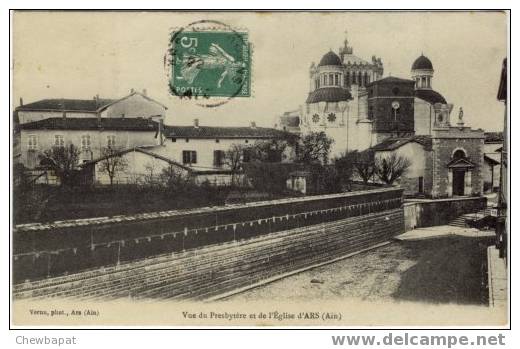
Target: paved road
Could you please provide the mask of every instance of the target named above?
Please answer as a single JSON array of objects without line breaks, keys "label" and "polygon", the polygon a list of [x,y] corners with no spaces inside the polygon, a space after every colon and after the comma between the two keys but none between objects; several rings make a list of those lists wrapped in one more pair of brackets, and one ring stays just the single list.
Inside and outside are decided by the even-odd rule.
[{"label": "paved road", "polygon": [[232,301],[263,300],[281,301],[285,300],[300,301],[321,299],[334,300],[352,298],[373,301],[404,300],[437,303],[486,304],[486,290],[482,288],[482,281],[485,276],[482,272],[486,257],[486,246],[492,244],[492,237],[472,237],[452,235],[424,240],[412,241],[395,241],[390,244],[332,264],[309,270],[257,288],[226,298]]}]

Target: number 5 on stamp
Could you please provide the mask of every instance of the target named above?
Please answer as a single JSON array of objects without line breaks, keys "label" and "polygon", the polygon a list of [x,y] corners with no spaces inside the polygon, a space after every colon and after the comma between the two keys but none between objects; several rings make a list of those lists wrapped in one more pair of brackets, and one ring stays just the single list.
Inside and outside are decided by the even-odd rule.
[{"label": "number 5 on stamp", "polygon": [[171,38],[171,61],[170,92],[175,95],[183,97],[249,97],[251,93],[251,53],[247,33],[232,31],[180,31],[173,34]]}]

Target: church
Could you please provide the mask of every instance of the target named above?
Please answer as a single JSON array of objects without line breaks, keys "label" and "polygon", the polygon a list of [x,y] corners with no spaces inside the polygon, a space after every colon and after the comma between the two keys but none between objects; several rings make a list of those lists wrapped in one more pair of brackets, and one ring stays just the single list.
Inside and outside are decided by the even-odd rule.
[{"label": "church", "polygon": [[276,127],[287,131],[304,135],[311,132],[324,132],[334,140],[330,155],[331,160],[347,152],[372,150],[377,158],[396,152],[408,158],[412,163],[407,175],[398,183],[405,189],[405,195],[434,198],[481,195],[483,191],[482,169],[484,130],[474,130],[464,124],[462,107],[454,124],[451,117],[453,105],[434,89],[434,67],[429,58],[422,54],[412,62],[409,78],[389,76],[383,77],[383,61],[373,55],[370,61],[356,56],[347,39],[338,54],[331,50],[323,55],[318,64],[312,63],[309,70],[309,92],[304,104],[297,109],[286,113],[279,117]]}]

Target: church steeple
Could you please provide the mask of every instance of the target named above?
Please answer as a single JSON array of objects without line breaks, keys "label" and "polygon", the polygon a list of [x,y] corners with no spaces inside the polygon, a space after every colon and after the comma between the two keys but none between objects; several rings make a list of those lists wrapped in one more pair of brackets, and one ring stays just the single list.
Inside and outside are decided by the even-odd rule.
[{"label": "church steeple", "polygon": [[345,35],[344,46],[339,48],[339,51],[342,61],[344,57],[344,55],[349,54],[353,54],[353,49],[352,47],[348,45],[348,32],[349,31],[345,30]]},{"label": "church steeple", "polygon": [[415,89],[432,89],[432,82],[434,70],[431,62],[428,57],[424,56],[422,52],[421,55],[416,59],[412,65],[411,71],[412,79],[416,82]]}]

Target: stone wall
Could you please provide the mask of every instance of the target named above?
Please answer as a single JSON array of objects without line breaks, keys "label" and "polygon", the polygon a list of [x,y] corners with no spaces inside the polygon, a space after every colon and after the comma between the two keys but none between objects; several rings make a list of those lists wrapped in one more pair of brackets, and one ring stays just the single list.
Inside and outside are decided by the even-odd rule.
[{"label": "stone wall", "polygon": [[384,188],[357,192],[314,196],[185,210],[148,213],[131,216],[102,217],[98,218],[56,222],[51,224],[29,224],[17,226],[13,233],[13,279],[14,283],[79,272],[85,270],[108,267],[164,254],[179,253],[208,246],[250,239],[278,232],[373,214],[402,208],[402,189]]},{"label": "stone wall", "polygon": [[91,299],[106,299],[125,298],[148,299],[153,298],[173,300],[186,299],[206,299],[225,294],[234,290],[281,277],[286,274],[324,263],[375,247],[380,244],[403,232],[404,226],[403,208],[399,208],[325,223],[315,226],[304,226],[246,240],[205,247],[195,250],[163,256],[75,274],[19,284],[13,287],[14,299],[59,297],[64,298],[87,297]]},{"label": "stone wall", "polygon": [[459,129],[455,127],[451,127],[448,129],[436,130],[432,139],[432,145],[434,153],[433,165],[434,171],[433,189],[432,196],[436,198],[443,198],[451,196],[450,169],[446,166],[453,158],[454,152],[460,149],[464,151],[468,160],[472,162],[475,166],[471,170],[471,184],[467,191],[463,195],[482,195],[483,187],[482,169],[483,163],[483,148],[484,140],[483,131],[477,131],[466,128]]},{"label": "stone wall", "polygon": [[406,231],[416,228],[443,225],[447,225],[449,222],[463,214],[478,212],[486,207],[488,200],[484,197],[479,197],[475,198],[462,198],[435,200],[423,200],[417,201],[411,200],[404,203],[405,227]]}]

